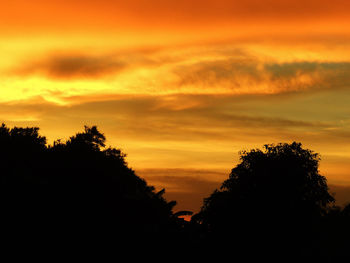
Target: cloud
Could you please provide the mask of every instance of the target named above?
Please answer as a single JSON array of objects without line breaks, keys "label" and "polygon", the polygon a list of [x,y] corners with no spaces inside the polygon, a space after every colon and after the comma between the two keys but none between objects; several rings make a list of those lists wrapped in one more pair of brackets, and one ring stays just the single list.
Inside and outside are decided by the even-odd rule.
[{"label": "cloud", "polygon": [[13,74],[25,76],[38,74],[46,76],[50,78],[59,79],[94,78],[98,78],[111,75],[116,74],[126,68],[127,64],[124,62],[113,57],[105,56],[94,56],[73,54],[71,55],[54,55],[40,61],[28,61],[21,64],[27,64],[25,65],[13,70]]},{"label": "cloud", "polygon": [[204,86],[219,86],[225,84],[225,82],[229,82],[232,87],[241,87],[240,82],[244,79],[248,77],[251,82],[253,83],[262,81],[261,74],[259,70],[257,61],[248,59],[222,59],[224,60],[212,61],[204,61],[196,63],[191,65],[185,66],[180,66],[173,71],[180,77],[179,84],[180,86],[192,84],[192,85],[201,84]]},{"label": "cloud", "polygon": [[7,75],[23,77],[29,77],[33,75],[43,76],[50,79],[57,80],[57,79],[67,81],[79,79],[96,80],[106,77],[114,76],[115,77],[127,70],[150,69],[156,69],[161,66],[178,62],[179,58],[176,56],[173,57],[164,53],[161,47],[145,47],[135,48],[125,48],[122,50],[114,50],[110,48],[108,52],[99,52],[94,49],[90,51],[87,50],[83,51],[67,50],[63,52],[57,51],[46,52],[42,54],[38,54],[36,58],[29,56],[16,61],[17,65],[2,72],[2,75]]},{"label": "cloud", "polygon": [[[210,151],[215,150],[216,156],[228,160],[233,156],[224,157],[240,145],[258,145],[268,143],[294,140],[304,142],[308,145],[323,145],[320,150],[323,154],[323,147],[330,148],[335,153],[339,151],[348,152],[345,148],[349,146],[349,124],[346,117],[350,114],[348,105],[348,94],[344,92],[336,95],[344,100],[337,100],[327,93],[322,97],[305,96],[261,95],[257,96],[209,95],[179,95],[155,96],[115,95],[107,94],[97,97],[93,96],[65,98],[72,103],[63,105],[58,105],[39,98],[35,100],[0,104],[0,118],[5,121],[32,119],[42,127],[50,129],[52,139],[67,137],[81,128],[84,124],[97,125],[107,131],[113,142],[118,143],[122,142],[128,150],[131,143],[139,155],[152,151],[157,155],[161,155],[174,165],[179,159],[171,160],[171,156],[175,155],[183,161],[192,159],[195,163],[205,160],[212,164]],[[333,107],[334,112],[329,112],[328,104],[334,100],[337,104]]]},{"label": "cloud", "polygon": [[249,58],[243,59],[241,58],[237,59],[232,58],[218,60],[202,61],[189,65],[176,67],[173,72],[179,77],[178,86],[196,86],[204,90],[210,89],[219,91],[223,89],[234,94],[270,94],[292,92],[297,92],[310,90],[333,89],[350,88],[350,62],[310,62],[306,61],[298,62],[287,62],[283,63],[267,62]]},{"label": "cloud", "polygon": [[[26,101],[14,103],[3,103],[0,112],[7,120],[6,116],[20,116],[29,115],[44,120],[52,120],[63,121],[63,116],[66,119],[95,120],[99,123],[112,122],[119,124],[118,133],[126,135],[130,138],[179,141],[224,140],[236,138],[243,135],[266,136],[266,135],[286,132],[299,134],[307,131],[335,133],[342,138],[349,136],[345,130],[334,130],[334,123],[328,121],[295,119],[291,116],[274,114],[274,115],[267,114],[260,110],[264,105],[259,106],[257,99],[232,96],[188,95],[154,96],[114,96],[107,94],[104,96],[87,98],[81,97],[67,98],[68,100],[81,102],[76,104],[63,106],[53,104],[39,98],[32,101]],[[267,97],[259,99],[264,102],[269,100],[273,103],[272,99]],[[242,108],[243,104],[252,105],[250,109]],[[98,101],[90,101],[95,99]]]},{"label": "cloud", "polygon": [[98,118],[98,116],[103,116],[103,118],[120,124],[118,132],[126,135],[130,138],[179,141],[195,141],[208,140],[223,141],[240,137],[259,136],[265,136],[269,133],[274,134],[278,133],[282,134],[287,131],[293,131],[299,133],[307,131],[318,131],[328,128],[333,127],[334,124],[315,120],[311,121],[294,119],[289,116],[265,116],[261,113],[253,112],[246,113],[245,110],[240,109],[240,105],[235,106],[235,103],[240,99],[231,97],[195,96],[178,95],[180,96],[155,96],[121,98],[117,100],[94,102],[90,102],[74,106],[69,108],[72,114],[79,116],[89,116],[89,118]]},{"label": "cloud", "polygon": [[[277,62],[277,58],[266,57],[263,53],[256,52],[252,49],[242,49],[235,45],[219,45],[214,45],[180,47],[149,48],[110,52],[97,54],[71,52],[43,55],[37,59],[28,59],[16,67],[9,69],[11,77],[18,77],[16,85],[20,87],[30,84],[23,84],[25,79],[32,81],[31,85],[38,83],[39,88],[30,88],[31,92],[58,100],[65,99],[63,95],[48,93],[52,90],[64,90],[67,96],[86,97],[90,95],[103,96],[102,91],[111,95],[122,94],[144,94],[153,95],[176,94],[225,94],[240,95],[275,94],[319,91],[327,89],[345,89],[350,87],[350,62],[328,61],[315,60],[313,61],[288,59],[284,62]],[[5,78],[6,86],[14,85]],[[67,97],[66,102],[70,103]]]}]

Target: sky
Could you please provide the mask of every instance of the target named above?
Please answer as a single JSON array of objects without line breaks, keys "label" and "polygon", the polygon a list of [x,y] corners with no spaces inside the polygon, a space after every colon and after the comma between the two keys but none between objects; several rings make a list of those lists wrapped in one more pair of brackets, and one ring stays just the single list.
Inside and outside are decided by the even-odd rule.
[{"label": "sky", "polygon": [[296,141],[321,154],[320,171],[327,179],[339,202],[350,201],[350,51],[350,2],[345,0],[264,0],[127,0],[54,0],[48,1],[0,0],[0,120],[10,126],[38,126],[51,143],[56,139],[65,139],[83,129],[83,125],[97,125],[107,138],[107,144],[121,149],[126,153],[129,166],[158,189],[166,188],[166,198],[178,200],[178,208],[198,212],[203,200],[228,177],[230,171],[239,161],[239,151],[260,148],[265,144]]}]

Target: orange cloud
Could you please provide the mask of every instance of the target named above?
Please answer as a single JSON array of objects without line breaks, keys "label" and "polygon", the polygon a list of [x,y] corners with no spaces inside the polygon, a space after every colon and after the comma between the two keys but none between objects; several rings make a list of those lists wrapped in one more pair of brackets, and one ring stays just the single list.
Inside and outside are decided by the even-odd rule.
[{"label": "orange cloud", "polygon": [[[138,94],[158,95],[173,94],[231,94],[235,95],[250,94],[272,94],[311,91],[347,89],[350,84],[350,63],[346,60],[342,61],[317,59],[308,61],[304,59],[280,61],[274,58],[266,58],[263,54],[255,53],[254,55],[238,49],[216,46],[206,50],[198,50],[190,54],[191,49],[167,49],[158,51],[134,53],[130,51],[120,54],[107,53],[103,54],[90,54],[82,52],[69,52],[53,55],[42,55],[42,58],[24,60],[18,65],[4,71],[3,74],[10,74],[15,77],[32,79],[34,77],[45,77],[48,84],[39,83],[48,93],[45,98],[52,97],[55,101],[72,102],[69,98],[83,96],[85,100],[89,96],[101,96],[101,89],[103,94],[115,95]],[[64,85],[68,85],[75,88],[70,90],[50,90],[50,86],[58,86],[57,78]],[[37,94],[31,93],[32,96],[43,96],[43,90],[39,88]],[[71,84],[70,80],[83,82]],[[102,79],[108,76],[108,82]],[[86,83],[86,79],[94,82]],[[166,57],[163,52],[168,52]]]}]

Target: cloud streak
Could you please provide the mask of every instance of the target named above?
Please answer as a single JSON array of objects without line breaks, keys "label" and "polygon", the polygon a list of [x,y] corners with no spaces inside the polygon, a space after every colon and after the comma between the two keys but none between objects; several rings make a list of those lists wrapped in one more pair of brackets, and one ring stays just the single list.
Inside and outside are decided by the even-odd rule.
[{"label": "cloud streak", "polygon": [[109,56],[94,56],[74,54],[72,55],[57,55],[51,56],[41,61],[29,61],[24,63],[25,65],[13,70],[13,74],[23,76],[35,75],[37,74],[47,76],[48,78],[59,79],[78,79],[83,78],[94,79],[117,74],[126,68],[127,64],[122,61]]},{"label": "cloud streak", "polygon": [[223,88],[233,93],[244,94],[269,94],[294,92],[310,90],[350,88],[350,62],[310,62],[306,61],[298,62],[275,63],[271,62],[261,62],[257,60],[247,59],[227,59],[229,60],[206,61],[176,68],[175,73],[179,78],[179,86],[197,86],[204,89],[222,90]]},{"label": "cloud streak", "polygon": [[[332,116],[325,118],[323,114],[328,114],[326,108],[321,107],[325,104],[320,101],[320,105],[305,105],[304,101],[272,95],[261,97],[195,95],[149,96],[112,96],[108,94],[99,101],[88,101],[94,98],[87,98],[85,103],[81,102],[84,98],[76,98],[80,103],[71,105],[61,106],[49,103],[39,98],[31,102],[25,101],[18,103],[1,103],[0,117],[5,121],[10,121],[24,116],[53,125],[60,123],[65,126],[64,122],[75,123],[76,129],[85,124],[85,121],[92,124],[108,125],[115,137],[123,138],[129,141],[136,140],[145,143],[150,140],[158,145],[165,141],[183,144],[190,143],[199,144],[204,141],[211,142],[234,142],[238,140],[247,142],[257,140],[266,142],[270,140],[285,140],[285,138],[292,138],[296,140],[319,141],[332,138],[332,142],[345,146],[344,141],[349,138],[348,125],[347,119],[340,118],[336,119]],[[295,112],[294,107],[301,107],[302,117],[295,118],[291,117]],[[315,110],[319,112],[320,118],[308,118]],[[339,102],[340,110],[343,104],[347,102]],[[274,111],[274,107],[280,108],[278,112]],[[346,109],[342,114],[350,114]],[[291,110],[288,104],[293,105]],[[266,105],[271,105],[269,109]]]},{"label": "cloud streak", "polygon": [[[303,92],[310,92],[330,89],[335,90],[350,88],[350,61],[312,61],[302,60],[279,62],[265,57],[261,54],[252,55],[239,49],[234,49],[216,45],[209,53],[206,49],[190,54],[191,49],[187,50],[175,49],[158,50],[150,51],[128,52],[118,55],[105,54],[95,55],[84,53],[73,53],[50,55],[38,60],[27,61],[9,70],[13,76],[28,78],[39,75],[44,77],[49,81],[61,80],[70,85],[73,80],[93,80],[97,85],[99,80],[103,89],[111,94],[146,94],[153,95],[176,94],[227,94],[238,95],[277,94]],[[67,91],[68,96],[72,96],[71,92]],[[208,52],[210,56],[204,57]],[[88,95],[81,93],[82,97]],[[82,93],[85,87],[81,87]],[[61,96],[55,96],[57,100]],[[97,89],[94,94],[98,95]]]}]

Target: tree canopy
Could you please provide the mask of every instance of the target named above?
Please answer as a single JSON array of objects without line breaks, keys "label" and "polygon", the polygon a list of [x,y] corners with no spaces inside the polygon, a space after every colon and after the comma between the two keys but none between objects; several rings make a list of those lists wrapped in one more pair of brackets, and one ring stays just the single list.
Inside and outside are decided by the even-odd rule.
[{"label": "tree canopy", "polygon": [[334,202],[333,196],[329,193],[326,178],[319,173],[319,168],[320,155],[310,150],[303,148],[301,143],[294,142],[289,144],[285,143],[265,145],[263,149],[255,149],[240,152],[240,163],[232,169],[228,179],[223,182],[220,188],[216,190],[205,200],[200,212],[193,217],[193,221],[200,223],[207,233],[222,237],[231,237],[233,243],[238,244],[258,242],[260,247],[266,247],[269,240],[274,240],[273,247],[280,242],[291,242],[300,243],[307,242],[316,235],[314,231],[320,226],[321,217],[325,215]]},{"label": "tree canopy", "polygon": [[106,138],[95,126],[89,127],[85,126],[84,131],[70,137],[67,141],[57,140],[52,145],[48,145],[45,137],[41,136],[38,128],[9,128],[3,123],[0,129],[0,173],[2,208],[3,219],[8,223],[8,231],[14,231],[36,229],[36,231],[53,235],[65,233],[76,234],[80,236],[92,236],[102,232],[121,235],[121,233],[139,236],[149,233],[156,236],[168,233],[182,227],[183,222],[173,210],[176,201],[167,201],[164,197],[164,190],[156,192],[154,187],[149,185],[128,166],[125,160],[125,154],[119,149],[111,147],[106,147]]}]

